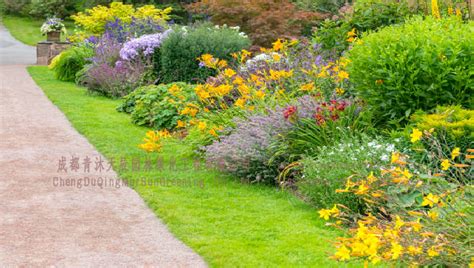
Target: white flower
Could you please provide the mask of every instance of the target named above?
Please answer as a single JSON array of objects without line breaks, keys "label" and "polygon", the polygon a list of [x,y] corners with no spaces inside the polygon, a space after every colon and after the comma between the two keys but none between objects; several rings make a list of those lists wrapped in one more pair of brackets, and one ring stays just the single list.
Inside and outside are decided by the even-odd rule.
[{"label": "white flower", "polygon": [[393,144],[389,144],[386,149],[387,152],[391,152],[395,150],[395,146]]}]

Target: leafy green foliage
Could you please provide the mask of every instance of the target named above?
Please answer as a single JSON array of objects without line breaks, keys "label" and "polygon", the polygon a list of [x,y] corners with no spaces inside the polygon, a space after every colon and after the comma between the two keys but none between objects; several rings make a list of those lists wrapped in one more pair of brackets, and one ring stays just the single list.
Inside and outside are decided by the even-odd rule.
[{"label": "leafy green foliage", "polygon": [[62,18],[68,17],[75,12],[75,5],[74,1],[66,0],[31,0],[31,10],[29,14],[36,17],[42,17],[44,18],[54,16]]},{"label": "leafy green foliage", "polygon": [[190,83],[202,82],[208,77],[214,74],[209,68],[200,68],[197,58],[207,53],[221,59],[231,60],[230,54],[248,47],[250,43],[249,39],[238,32],[238,30],[227,27],[217,28],[209,24],[202,24],[202,25],[191,27],[176,28],[161,45],[160,52],[155,58],[155,67],[160,69],[155,71],[160,75],[161,82],[168,83],[178,81],[182,81]]},{"label": "leafy green foliage", "polygon": [[430,114],[420,111],[417,112],[412,116],[411,121],[415,126],[417,128],[421,130],[431,130],[435,132],[445,132],[451,140],[458,141],[466,139],[474,140],[474,110],[463,109],[459,106],[443,107],[440,106],[436,108],[435,112]]},{"label": "leafy green foliage", "polygon": [[57,16],[55,17],[65,18],[72,14],[76,11],[76,6],[75,1],[63,0],[4,0],[0,1],[4,8],[4,11],[8,14],[18,15],[30,17],[44,18],[48,17]]},{"label": "leafy green foliage", "polygon": [[[179,104],[182,101],[179,96],[184,99],[189,100],[194,87],[183,83],[172,83],[174,84],[160,85],[157,86],[153,85],[141,87],[124,97],[124,102],[116,109],[122,112],[131,113],[132,122],[138,125],[150,126],[156,129],[166,129],[171,130],[177,127],[177,120],[185,120],[185,115],[180,115],[178,110]],[[172,94],[169,89],[172,88],[179,88],[180,95]]]},{"label": "leafy green foliage", "polygon": [[408,15],[411,14],[406,1],[380,0],[360,0],[355,2],[354,7],[354,12],[352,16],[350,16],[350,24],[360,32],[364,32],[381,28],[385,26],[396,24],[403,23]]},{"label": "leafy green foliage", "polygon": [[364,201],[354,195],[347,193],[337,193],[336,189],[345,189],[346,179],[355,174],[365,177],[369,174],[370,169],[376,168],[389,162],[391,152],[395,149],[393,144],[389,144],[380,138],[375,139],[362,134],[360,138],[355,138],[345,139],[338,143],[332,146],[323,146],[320,150],[319,154],[312,158],[308,157],[303,158],[300,162],[303,168],[302,176],[297,180],[296,185],[300,193],[304,196],[306,200],[318,207],[329,207],[335,204],[341,204],[349,208],[353,211],[364,212]]},{"label": "leafy green foliage", "polygon": [[90,58],[94,57],[94,52],[93,48],[87,45],[81,45],[72,47],[62,52],[51,61],[50,67],[54,72],[56,78],[62,81],[75,81],[77,73],[83,69],[86,64],[90,62]]},{"label": "leafy green foliage", "polygon": [[[432,113],[427,113],[422,111],[418,111],[410,117],[410,122],[404,129],[397,131],[392,131],[392,137],[399,137],[411,158],[434,169],[439,169],[439,163],[445,159],[450,159],[453,148],[459,148],[461,152],[465,152],[469,149],[474,148],[474,110],[462,109],[460,106],[440,106]],[[423,132],[423,138],[413,144],[410,140],[414,129]],[[455,160],[459,163],[470,165],[470,160],[460,157]],[[458,173],[454,173],[450,176],[462,182],[462,177]],[[465,172],[474,172],[474,166],[471,165],[470,170],[465,170]]]},{"label": "leafy green foliage", "polygon": [[352,30],[351,24],[342,20],[330,20],[328,19],[320,23],[320,27],[316,29],[314,40],[317,44],[319,44],[324,51],[329,51],[339,55],[347,49],[350,43],[347,40],[348,36],[346,34]]},{"label": "leafy green foliage", "polygon": [[20,15],[28,15],[28,14],[30,10],[30,0],[2,0],[3,11],[7,14]]},{"label": "leafy green foliage", "polygon": [[373,120],[371,111],[366,110],[362,111],[356,104],[351,104],[344,112],[340,113],[337,120],[328,119],[323,123],[319,123],[314,119],[301,119],[292,131],[289,132],[284,141],[285,146],[280,149],[291,155],[305,155],[314,156],[319,154],[319,149],[324,146],[329,146],[346,139],[355,138],[363,133],[369,133],[373,132],[372,122]]},{"label": "leafy green foliage", "polygon": [[357,45],[351,50],[349,58],[351,62],[348,67],[351,79],[355,86],[356,93],[373,107],[378,117],[384,120],[394,120],[389,123],[397,123],[408,119],[410,115],[419,109],[427,111],[439,105],[459,104],[465,107],[473,107],[474,103],[472,96],[474,92],[474,58],[472,54],[474,50],[474,22],[465,23],[455,18],[437,20],[430,17],[424,19],[417,17],[400,26],[393,26],[385,28],[376,33],[368,34],[362,38],[362,44]]},{"label": "leafy green foliage", "polygon": [[348,36],[348,32],[354,29],[354,36],[367,31],[373,31],[388,25],[403,23],[406,17],[410,12],[405,1],[385,0],[360,0],[355,2],[353,7],[353,11],[348,10],[343,14],[343,18],[338,20],[327,20],[322,23],[315,33],[314,41],[322,46],[324,50],[332,51],[339,55],[349,47],[352,41]]},{"label": "leafy green foliage", "polygon": [[335,13],[347,2],[343,0],[293,0],[292,2],[297,6],[302,9],[312,11],[328,12]]}]

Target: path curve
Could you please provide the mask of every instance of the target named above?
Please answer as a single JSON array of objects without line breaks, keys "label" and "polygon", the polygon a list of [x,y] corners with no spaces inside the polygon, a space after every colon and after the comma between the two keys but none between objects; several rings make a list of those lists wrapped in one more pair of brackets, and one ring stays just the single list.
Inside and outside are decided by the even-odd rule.
[{"label": "path curve", "polygon": [[15,64],[23,64],[30,65],[36,63],[36,47],[26,45],[16,40],[12,36],[7,30],[0,22],[0,65]]},{"label": "path curve", "polygon": [[[97,157],[102,157],[89,142],[74,129],[58,108],[51,103],[30,77],[24,65],[0,65],[0,244],[0,267],[17,266],[101,267],[106,266],[157,267],[206,267],[204,260],[171,234],[164,225],[144,203],[138,194],[128,187],[75,187],[58,185],[66,179],[93,178],[103,177],[114,183],[118,182],[115,172],[94,171],[94,163]],[[90,172],[79,171],[73,173],[69,168],[69,161],[78,156],[82,162],[88,156],[92,161]],[[59,164],[63,156],[67,159],[68,173],[58,172]],[[0,48],[4,50],[4,43]]]}]

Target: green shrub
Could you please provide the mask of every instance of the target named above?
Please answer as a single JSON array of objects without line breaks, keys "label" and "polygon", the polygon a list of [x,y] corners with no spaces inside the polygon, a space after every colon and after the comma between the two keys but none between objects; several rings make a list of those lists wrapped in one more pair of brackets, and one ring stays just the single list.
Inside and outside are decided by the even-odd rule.
[{"label": "green shrub", "polygon": [[85,9],[89,9],[95,6],[100,5],[106,5],[110,4],[113,0],[77,0],[73,2],[75,2],[76,10],[79,11],[84,11]]},{"label": "green shrub", "polygon": [[328,12],[335,13],[347,2],[343,0],[293,0],[292,2],[297,6],[302,9],[312,11]]},{"label": "green shrub", "polygon": [[184,115],[180,115],[181,106],[185,105],[184,101],[189,100],[194,87],[183,83],[172,83],[174,84],[160,85],[153,85],[141,87],[137,89],[130,94],[124,97],[124,102],[116,109],[121,112],[131,113],[132,122],[138,125],[143,125],[150,126],[156,129],[166,129],[171,130],[177,127],[178,120],[185,121],[186,119]]},{"label": "green shrub", "polygon": [[411,120],[416,128],[420,130],[432,130],[436,133],[442,132],[446,133],[451,140],[456,141],[467,139],[474,141],[474,110],[463,109],[459,106],[443,107],[441,106],[436,108],[435,112],[430,114],[420,111],[416,112],[412,117]]},{"label": "green shrub", "polygon": [[351,62],[348,66],[351,80],[355,87],[355,92],[371,106],[379,118],[392,124],[407,120],[412,113],[419,109],[427,111],[439,105],[457,104],[466,107],[472,107],[474,103],[472,96],[474,92],[474,59],[473,55],[474,47],[474,22],[465,23],[455,18],[450,18],[437,20],[430,17],[426,18],[416,17],[402,25],[387,27],[375,33],[365,35],[362,39],[362,43],[354,46],[349,55]]},{"label": "green shrub", "polygon": [[76,12],[75,5],[74,1],[66,0],[31,0],[31,9],[29,14],[36,17],[42,17],[44,18],[54,16],[61,18],[65,18]]},{"label": "green shrub", "polygon": [[176,28],[161,45],[159,55],[155,58],[155,62],[159,61],[159,64],[154,64],[160,68],[155,72],[160,74],[161,82],[166,83],[177,81],[182,81],[192,83],[201,82],[214,73],[208,68],[200,68],[197,58],[204,54],[208,53],[218,58],[222,59],[231,60],[230,54],[248,47],[250,43],[249,39],[245,36],[241,35],[238,30],[227,27],[215,27],[208,24],[203,24],[198,26],[189,28],[188,27]]},{"label": "green shrub", "polygon": [[[330,146],[336,144],[341,141],[347,139],[355,138],[364,133],[373,133],[372,120],[372,113],[366,110],[362,111],[362,108],[357,104],[350,104],[341,111],[333,110],[330,105],[322,106],[318,107],[313,118],[304,118],[298,121],[296,125],[285,137],[278,151],[297,157],[303,155],[315,156],[319,154],[319,149],[325,146]],[[322,117],[321,121],[317,120]]]},{"label": "green shrub", "polygon": [[63,81],[75,81],[77,73],[83,69],[86,64],[90,62],[89,59],[94,56],[94,51],[92,47],[85,45],[80,46],[75,46],[68,49],[64,51],[54,58],[51,63],[49,67],[54,71],[56,79]]},{"label": "green shrub", "polygon": [[31,0],[2,0],[3,4],[3,11],[8,14],[23,15],[28,15],[30,11],[31,5]]},{"label": "green shrub", "polygon": [[341,55],[348,47],[351,44],[347,41],[348,37],[348,32],[352,31],[352,25],[346,21],[340,20],[331,20],[327,19],[320,24],[315,33],[314,42],[320,45],[323,50],[331,52],[337,55]]},{"label": "green shrub", "polygon": [[403,23],[407,15],[411,14],[406,1],[384,0],[357,0],[354,5],[354,12],[350,19],[351,25],[360,32],[365,32],[371,30],[375,30],[389,25]]},{"label": "green shrub", "polygon": [[297,181],[296,185],[299,191],[305,198],[310,203],[318,207],[329,207],[335,204],[341,204],[349,208],[354,211],[363,212],[364,206],[364,202],[355,196],[348,193],[336,193],[336,189],[344,189],[348,177],[355,174],[365,177],[369,174],[370,169],[380,168],[381,166],[390,162],[391,152],[395,151],[395,146],[386,142],[379,138],[375,139],[362,134],[361,139],[346,139],[332,146],[324,146],[320,149],[320,153],[313,158],[309,157],[302,158],[301,162],[303,169],[302,176]]},{"label": "green shrub", "polygon": [[[453,148],[460,148],[460,152],[465,152],[469,149],[474,148],[474,110],[467,110],[457,106],[440,106],[432,113],[427,113],[422,111],[418,111],[411,116],[410,123],[401,131],[393,131],[391,136],[400,138],[405,148],[409,148],[406,153],[408,153],[412,159],[431,167],[434,169],[439,169],[439,163],[445,159],[450,159]],[[419,141],[411,142],[411,136],[415,129],[422,132],[423,136]],[[468,160],[461,157],[455,160],[459,163],[470,164]],[[461,182],[459,174],[452,174],[452,178],[456,178]],[[474,172],[474,166],[471,165],[471,172]]]},{"label": "green shrub", "polygon": [[376,30],[388,25],[403,23],[406,17],[410,12],[405,1],[385,0],[357,0],[353,7],[353,12],[347,12],[342,19],[336,20],[327,20],[321,24],[315,33],[314,41],[322,46],[323,49],[333,51],[339,55],[348,48],[351,43],[348,34],[348,32],[355,28],[354,34],[357,35],[363,32]]}]

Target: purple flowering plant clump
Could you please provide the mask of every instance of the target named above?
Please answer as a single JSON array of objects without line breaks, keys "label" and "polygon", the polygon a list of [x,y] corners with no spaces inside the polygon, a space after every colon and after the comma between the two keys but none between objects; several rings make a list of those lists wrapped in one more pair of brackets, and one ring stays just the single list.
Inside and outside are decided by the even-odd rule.
[{"label": "purple flowering plant clump", "polygon": [[107,32],[99,39],[95,49],[95,54],[90,64],[82,76],[78,78],[78,83],[87,87],[89,91],[96,92],[113,97],[118,97],[123,96],[129,93],[139,86],[150,83],[149,72],[150,67],[148,62],[142,61],[123,61],[120,57],[120,52],[122,45],[117,38],[112,34]]},{"label": "purple flowering plant clump", "polygon": [[295,106],[283,107],[278,107],[274,109],[268,110],[263,114],[252,115],[245,119],[236,119],[236,127],[230,135],[224,137],[210,145],[204,147],[206,160],[210,163],[218,163],[218,166],[224,171],[235,175],[243,179],[259,182],[274,183],[279,173],[286,165],[287,157],[283,155],[272,161],[269,160],[275,155],[273,143],[294,128],[296,122],[284,117],[290,107],[297,107],[294,111],[296,117],[300,119],[311,119],[319,106],[319,102],[313,97],[307,95],[297,99]]},{"label": "purple flowering plant clump", "polygon": [[95,47],[95,55],[92,59],[92,62],[78,79],[78,83],[87,86],[90,91],[96,92],[113,97],[118,97],[126,95],[138,87],[152,83],[154,79],[152,76],[152,55],[167,35],[168,31],[163,32],[164,26],[151,20],[137,19],[133,18],[131,23],[124,23],[118,19],[107,23],[105,33],[100,37],[92,36],[85,41]]},{"label": "purple flowering plant clump", "polygon": [[109,22],[105,25],[105,33],[119,42],[124,43],[132,39],[137,38],[143,35],[158,33],[163,32],[165,28],[162,24],[156,22],[150,19],[140,19],[132,18],[132,21],[129,23],[124,23],[118,18],[113,21]]},{"label": "purple flowering plant clump", "polygon": [[154,53],[156,48],[158,48],[171,31],[170,29],[162,33],[158,33],[145,35],[131,40],[125,43],[120,51],[120,57],[124,60],[129,61],[134,60],[141,55],[147,57]]}]

